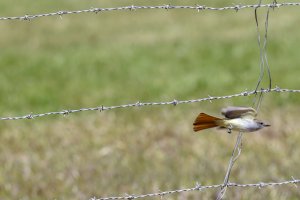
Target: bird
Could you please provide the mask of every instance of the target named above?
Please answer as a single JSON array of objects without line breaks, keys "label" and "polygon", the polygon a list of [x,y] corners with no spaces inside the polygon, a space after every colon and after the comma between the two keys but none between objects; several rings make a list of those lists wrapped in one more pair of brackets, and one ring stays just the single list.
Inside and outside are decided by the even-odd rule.
[{"label": "bird", "polygon": [[240,107],[230,106],[232,107],[227,107],[222,109],[221,112],[225,117],[226,118],[220,118],[208,115],[209,114],[204,113],[200,113],[195,120],[193,124],[193,130],[196,132],[202,130],[211,128],[216,127],[218,127],[222,129],[227,129],[228,134],[229,133],[233,130],[244,132],[253,132],[262,129],[262,128],[270,126],[270,125],[256,119],[257,113],[257,112],[254,108],[248,107]]}]

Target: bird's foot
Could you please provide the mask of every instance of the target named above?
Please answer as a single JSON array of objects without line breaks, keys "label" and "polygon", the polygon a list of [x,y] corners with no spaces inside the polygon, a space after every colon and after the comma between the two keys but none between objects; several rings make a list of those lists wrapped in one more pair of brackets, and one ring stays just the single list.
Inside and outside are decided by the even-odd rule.
[{"label": "bird's foot", "polygon": [[231,134],[232,130],[232,128],[233,128],[231,124],[227,127],[227,133],[230,134]]}]

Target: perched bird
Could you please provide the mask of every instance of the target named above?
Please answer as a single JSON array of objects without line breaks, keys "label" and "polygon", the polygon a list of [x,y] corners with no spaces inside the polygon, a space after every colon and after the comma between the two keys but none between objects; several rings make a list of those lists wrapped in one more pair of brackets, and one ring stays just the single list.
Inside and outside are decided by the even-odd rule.
[{"label": "perched bird", "polygon": [[270,125],[258,120],[255,118],[257,114],[256,110],[250,107],[229,107],[222,109],[221,113],[226,117],[223,119],[211,116],[204,113],[200,113],[193,123],[193,128],[195,132],[201,130],[215,127],[224,128],[228,130],[228,133],[231,133],[232,130],[235,130],[245,132],[251,132],[256,131],[265,127],[270,126]]}]

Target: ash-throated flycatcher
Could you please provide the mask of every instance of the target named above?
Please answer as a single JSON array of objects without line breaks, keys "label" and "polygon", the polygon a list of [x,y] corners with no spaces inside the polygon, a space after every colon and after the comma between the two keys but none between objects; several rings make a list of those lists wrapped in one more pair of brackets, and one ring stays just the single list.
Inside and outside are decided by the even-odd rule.
[{"label": "ash-throated flycatcher", "polygon": [[256,131],[265,127],[269,126],[271,125],[266,124],[263,122],[259,121],[255,118],[257,114],[256,110],[250,107],[229,107],[222,109],[221,113],[226,117],[223,119],[219,118],[208,115],[204,113],[200,113],[193,124],[194,126],[193,128],[195,132],[198,131],[205,129],[216,127],[222,128],[226,128],[228,131],[228,133],[231,133],[231,130],[235,130],[245,132],[251,132]]}]

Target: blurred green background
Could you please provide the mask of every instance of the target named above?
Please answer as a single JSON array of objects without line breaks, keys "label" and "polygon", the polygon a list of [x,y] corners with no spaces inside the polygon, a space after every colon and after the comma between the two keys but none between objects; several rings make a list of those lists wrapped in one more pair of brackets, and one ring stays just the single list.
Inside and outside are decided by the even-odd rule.
[{"label": "blurred green background", "polygon": [[[94,13],[40,18],[30,21],[0,21],[0,112],[2,117],[90,107],[118,105],[143,101],[147,102],[191,99],[232,94],[254,89],[259,75],[259,52],[253,9],[247,9],[237,12],[233,11],[155,10],[143,10]],[[86,112],[64,116],[51,116],[32,120],[4,121],[0,122],[0,199],[85,199],[95,196],[100,197],[155,192],[195,186],[197,181],[204,185],[222,183],[237,133],[230,134],[212,129],[195,134],[192,130],[192,122],[200,111],[218,116],[221,108],[230,105],[252,106],[253,97],[241,97],[233,99],[174,106],[161,106],[125,109],[102,112]],[[258,117],[272,124],[270,128],[251,134],[244,134],[242,153],[231,173],[230,182],[250,183],[288,180],[292,176],[299,178],[300,153],[299,94],[273,93],[264,96]],[[299,23],[299,7],[283,7],[270,11],[268,47],[268,56],[274,85],[283,88],[299,89],[300,60],[299,53],[300,30]],[[11,1],[0,1],[0,16],[19,16],[63,10],[79,10],[94,7],[113,7],[127,5],[188,5],[203,4],[207,6],[223,6],[241,2],[233,1],[225,4],[215,1],[130,1],[126,0],[48,1],[19,0],[17,4]],[[299,189],[292,185],[273,188],[228,188],[225,199],[297,199],[300,195]],[[168,199],[184,199],[215,198],[218,190],[207,190],[164,197]],[[263,29],[266,8],[258,11],[261,29]],[[262,87],[267,87],[265,78]]]}]

